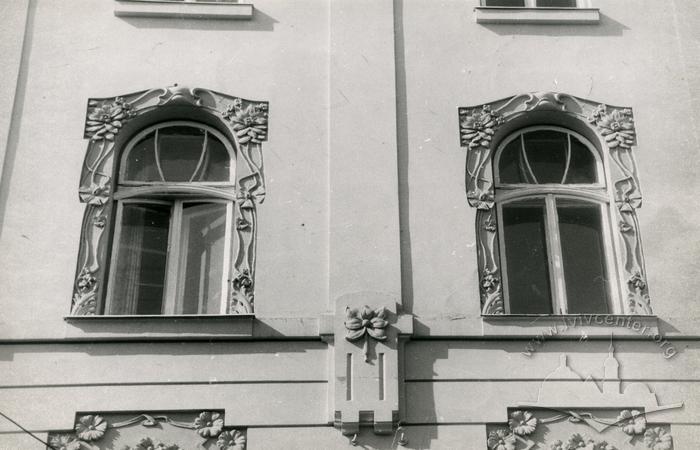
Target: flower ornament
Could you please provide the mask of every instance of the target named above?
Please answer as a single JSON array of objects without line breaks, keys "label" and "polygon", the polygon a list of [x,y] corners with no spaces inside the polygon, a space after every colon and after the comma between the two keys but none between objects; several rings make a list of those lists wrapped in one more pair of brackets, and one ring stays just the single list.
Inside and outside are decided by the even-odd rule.
[{"label": "flower ornament", "polygon": [[633,274],[633,276],[628,280],[628,284],[630,284],[633,288],[637,290],[642,291],[646,288],[646,283],[644,279],[639,271],[638,271]]},{"label": "flower ornament", "polygon": [[[154,441],[150,438],[143,438],[132,450],[181,450],[179,446],[172,444],[165,444],[161,442]],[[126,450],[131,450],[131,447],[126,447]]]},{"label": "flower ornament", "polygon": [[460,132],[462,145],[467,145],[470,149],[482,146],[487,148],[490,144],[496,127],[503,122],[503,118],[497,113],[492,111],[488,105],[484,105],[481,110],[476,109],[471,111],[464,109],[460,110],[461,121],[460,124]]},{"label": "flower ornament", "polygon": [[232,122],[234,130],[240,144],[245,144],[249,142],[260,143],[266,139],[267,127],[268,108],[266,103],[250,104],[244,107],[242,99],[235,99],[227,108],[223,114],[225,118]]},{"label": "flower ornament", "polygon": [[199,414],[199,415],[195,420],[193,425],[199,435],[206,438],[218,436],[222,430],[224,422],[219,413],[206,411]]},{"label": "flower ornament", "polygon": [[620,221],[618,224],[618,225],[620,232],[625,233],[627,233],[633,230],[633,227],[625,222],[624,221]]},{"label": "flower ornament", "polygon": [[75,431],[78,438],[87,441],[93,441],[101,438],[104,434],[108,424],[100,415],[86,415],[79,418],[75,425]]},{"label": "flower ornament", "polygon": [[482,275],[481,282],[481,288],[483,292],[489,292],[495,290],[499,282],[499,278],[491,271],[489,269],[485,269]]},{"label": "flower ornament", "polygon": [[493,217],[489,217],[484,223],[483,226],[484,230],[491,232],[495,232],[497,229],[497,224]]},{"label": "flower ornament", "polygon": [[65,434],[60,435],[52,436],[49,441],[50,446],[55,450],[79,450],[81,447],[81,442],[71,435]]},{"label": "flower ornament", "polygon": [[363,346],[365,361],[368,361],[368,346],[370,337],[376,340],[383,341],[387,339],[386,330],[388,323],[386,319],[386,310],[382,307],[373,311],[369,306],[364,306],[361,311],[358,309],[351,309],[346,306],[346,319],[344,323],[346,330],[346,339],[349,341],[355,341],[363,337],[365,338],[365,342]]},{"label": "flower ornament", "polygon": [[511,414],[511,418],[509,421],[509,426],[513,433],[520,435],[528,435],[534,432],[536,428],[537,424],[537,418],[533,416],[531,412],[525,411],[515,411]]},{"label": "flower ornament", "polygon": [[260,202],[261,203],[264,197],[264,193],[260,192],[252,192],[248,190],[243,189],[238,192],[236,197],[240,205],[241,209],[246,209],[250,210],[255,208],[255,202]]},{"label": "flower ornament", "polygon": [[89,188],[81,189],[79,192],[79,196],[82,202],[92,205],[101,206],[107,202],[111,188],[107,178],[98,184],[93,183]]},{"label": "flower ornament", "polygon": [[515,446],[516,440],[515,436],[508,430],[504,429],[498,429],[498,430],[490,432],[488,436],[487,443],[489,450],[515,450]]},{"label": "flower ornament", "polygon": [[[83,269],[78,277],[76,281],[76,285],[78,289],[82,292],[89,291],[94,287],[96,282],[96,278],[94,277],[92,272],[88,271],[87,269]],[[86,417],[92,417],[90,416],[83,416]]]},{"label": "flower ornament", "polygon": [[645,430],[647,431],[644,434],[644,442],[647,447],[652,450],[671,450],[673,447],[673,442],[671,434],[667,432],[662,427],[656,427]]},{"label": "flower ornament", "polygon": [[575,432],[568,440],[566,446],[566,450],[573,450],[581,448],[586,448],[587,444],[586,439],[581,435]]},{"label": "flower ornament", "polygon": [[616,420],[618,424],[622,429],[623,432],[629,435],[638,435],[643,434],[646,428],[646,420],[644,415],[640,411],[634,410],[631,411],[627,410],[622,410]]},{"label": "flower ornament", "polygon": [[236,430],[229,431],[225,431],[220,434],[218,439],[216,443],[217,447],[221,450],[244,450],[246,443],[246,438],[244,434]]},{"label": "flower ornament", "polygon": [[605,105],[600,105],[593,113],[589,119],[590,123],[595,123],[598,127],[605,140],[608,147],[613,149],[618,147],[628,149],[634,144],[635,136],[635,132],[634,123],[631,110],[627,109],[616,109],[609,113]]},{"label": "flower ornament", "polygon": [[600,441],[602,442],[595,443],[593,446],[593,450],[617,450],[617,448],[611,444],[608,444],[607,441]]},{"label": "flower ornament", "polygon": [[100,106],[90,105],[94,107],[88,114],[85,131],[87,136],[90,136],[91,141],[105,140],[112,141],[124,123],[131,116],[131,105],[125,102],[122,97],[117,97],[113,103],[105,103]]}]

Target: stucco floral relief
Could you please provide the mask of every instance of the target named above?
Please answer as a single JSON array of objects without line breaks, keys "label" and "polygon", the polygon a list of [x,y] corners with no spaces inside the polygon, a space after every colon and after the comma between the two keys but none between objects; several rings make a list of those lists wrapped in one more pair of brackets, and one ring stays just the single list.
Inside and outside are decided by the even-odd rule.
[{"label": "stucco floral relief", "polygon": [[[49,434],[48,444],[55,450],[104,450],[113,448],[115,435],[107,442],[103,442],[106,435],[110,429],[117,429],[139,425],[147,428],[160,427],[166,425],[189,430],[197,434],[199,441],[205,448],[223,450],[245,450],[246,444],[246,437],[244,432],[234,429],[224,429],[224,419],[222,413],[214,411],[202,411],[190,421],[179,421],[163,415],[156,415],[142,414],[120,421],[110,420],[103,415],[91,414],[78,416],[72,433],[58,432]],[[137,444],[118,447],[125,450],[179,450],[185,448],[175,443],[165,443],[146,435]]]}]

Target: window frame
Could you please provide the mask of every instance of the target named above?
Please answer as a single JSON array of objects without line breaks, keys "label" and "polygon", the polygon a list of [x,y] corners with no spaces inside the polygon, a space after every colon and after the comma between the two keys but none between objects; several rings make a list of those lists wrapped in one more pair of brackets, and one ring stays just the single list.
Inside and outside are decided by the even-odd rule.
[{"label": "window frame", "polygon": [[[503,208],[507,204],[528,199],[543,199],[545,207],[545,229],[548,270],[551,294],[552,314],[568,315],[568,306],[556,199],[568,199],[598,205],[600,212],[602,237],[604,248],[606,275],[609,280],[617,280],[616,256],[613,241],[611,225],[612,213],[605,168],[598,149],[588,139],[571,129],[555,125],[534,125],[515,130],[499,142],[493,161],[496,215],[499,219],[504,217]],[[543,183],[539,184],[519,183],[501,183],[499,165],[504,150],[514,139],[522,139],[526,133],[544,130],[555,131],[567,134],[569,145],[571,136],[576,137],[594,155],[597,183],[581,184]],[[506,257],[505,233],[503,220],[496,220],[498,228],[500,265],[501,267],[505,314],[510,314],[510,298],[508,278],[508,261]],[[619,314],[622,310],[619,286],[612,281],[607,284],[609,314]]]},{"label": "window frame", "polygon": [[[506,312],[503,291],[499,228],[498,223],[498,201],[508,200],[501,193],[504,189],[495,187],[493,164],[498,145],[512,134],[529,127],[545,124],[564,128],[569,132],[580,135],[597,150],[605,174],[604,181],[607,188],[588,190],[560,186],[555,194],[578,196],[586,191],[608,206],[609,214],[601,214],[601,219],[608,222],[610,237],[605,247],[614,249],[615,277],[611,282],[620,293],[616,307],[622,315],[653,316],[645,266],[637,210],[642,206],[642,196],[635,157],[636,135],[634,116],[631,107],[613,106],[560,92],[527,92],[485,103],[457,108],[459,123],[459,143],[466,152],[465,186],[468,203],[475,211],[476,260],[478,272],[480,311],[483,318],[504,316]],[[540,186],[539,193],[546,192]]]},{"label": "window frame", "polygon": [[[104,302],[104,312],[110,312],[115,301],[113,280],[115,280],[122,226],[123,209],[125,204],[157,204],[170,206],[170,213],[166,261],[161,310],[161,315],[181,315],[184,300],[183,281],[179,275],[187,252],[181,248],[183,221],[183,208],[186,203],[218,203],[226,205],[225,234],[222,267],[222,279],[221,302],[218,314],[227,314],[229,290],[228,281],[231,277],[231,270],[233,255],[233,214],[236,197],[235,193],[236,155],[232,144],[223,134],[214,128],[196,121],[177,120],[159,122],[148,127],[133,135],[120,153],[115,190],[113,196],[116,206],[113,222],[110,251],[110,262],[106,280],[106,290]],[[228,182],[187,181],[183,182],[124,180],[129,155],[136,145],[145,137],[157,130],[175,126],[197,128],[215,136],[225,147],[229,157],[230,165]],[[127,315],[135,315],[133,301],[127,299]],[[199,164],[194,173],[200,169]]]},{"label": "window frame", "polygon": [[490,5],[487,4],[488,0],[480,0],[479,6],[483,7],[492,8],[518,8],[555,9],[574,9],[591,8],[591,0],[575,0],[577,6],[538,6],[537,3],[538,0],[523,0],[524,5],[520,6],[512,6]]},{"label": "window frame", "polygon": [[[78,317],[107,318],[141,317],[125,315],[110,315],[105,311],[106,285],[110,259],[110,249],[117,203],[127,198],[160,198],[173,197],[214,199],[218,198],[231,202],[233,206],[231,268],[227,316],[254,316],[254,306],[257,230],[258,225],[257,210],[266,195],[263,161],[263,146],[268,134],[269,102],[250,100],[198,87],[175,86],[160,87],[109,97],[87,99],[83,137],[87,142],[78,191],[79,201],[85,205],[82,222],[70,308],[66,319]],[[149,184],[120,187],[115,193],[115,185],[120,165],[119,157],[134,136],[151,125],[177,121],[194,122],[200,127],[207,126],[225,136],[222,142],[231,146],[229,153],[236,164],[234,177],[222,186],[208,183]],[[187,314],[179,317],[212,317]],[[165,316],[148,316],[154,318]]]}]

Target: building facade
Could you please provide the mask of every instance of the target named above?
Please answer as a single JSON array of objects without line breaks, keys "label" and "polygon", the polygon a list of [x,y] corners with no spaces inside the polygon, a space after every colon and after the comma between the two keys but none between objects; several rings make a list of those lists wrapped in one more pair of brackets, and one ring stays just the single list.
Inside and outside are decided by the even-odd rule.
[{"label": "building facade", "polygon": [[333,0],[226,2],[107,0],[20,0],[1,4],[0,201],[0,443],[2,449],[82,448],[257,449],[403,448],[410,449],[695,449],[700,447],[699,309],[697,191],[700,106],[700,5],[682,0],[499,1]]}]

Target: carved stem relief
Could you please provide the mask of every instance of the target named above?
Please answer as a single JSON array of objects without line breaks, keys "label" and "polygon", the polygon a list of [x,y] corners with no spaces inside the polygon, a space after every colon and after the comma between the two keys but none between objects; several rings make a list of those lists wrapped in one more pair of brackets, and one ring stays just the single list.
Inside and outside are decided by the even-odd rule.
[{"label": "carved stem relief", "polygon": [[115,162],[115,141],[125,125],[131,120],[165,106],[177,105],[202,110],[220,120],[235,138],[238,154],[237,175],[237,198],[234,221],[236,240],[231,288],[231,299],[228,306],[229,314],[254,313],[253,291],[255,267],[256,205],[263,201],[265,192],[262,157],[262,142],[267,139],[268,107],[267,102],[255,102],[199,88],[189,89],[175,85],[111,98],[88,100],[84,137],[89,140],[80,181],[79,196],[81,202],[86,204],[76,278],[71,309],[71,315],[91,315],[100,313],[100,300],[103,295],[107,252],[105,248],[111,228],[109,221],[112,215]]},{"label": "carved stem relief", "polygon": [[460,136],[461,146],[467,148],[466,171],[466,182],[467,196],[470,206],[477,208],[476,229],[482,314],[505,314],[501,280],[501,274],[496,231],[496,217],[493,207],[495,201],[492,159],[496,149],[494,139],[498,129],[513,120],[535,111],[555,111],[574,118],[597,134],[606,147],[604,155],[611,163],[606,165],[610,170],[618,221],[617,240],[621,243],[622,253],[619,258],[627,303],[625,313],[651,314],[636,209],[640,207],[642,198],[638,180],[637,169],[632,150],[637,141],[632,112],[630,108],[616,108],[561,93],[540,92],[523,94],[478,106],[459,108]]}]

